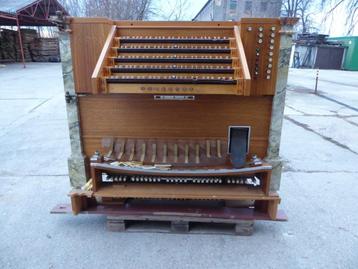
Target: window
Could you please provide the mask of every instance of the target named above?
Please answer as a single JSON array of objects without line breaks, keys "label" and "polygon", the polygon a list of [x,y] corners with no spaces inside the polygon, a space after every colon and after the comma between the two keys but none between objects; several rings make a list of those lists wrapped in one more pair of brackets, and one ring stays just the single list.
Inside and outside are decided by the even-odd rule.
[{"label": "window", "polygon": [[230,10],[236,10],[237,6],[237,0],[230,0],[229,6]]}]

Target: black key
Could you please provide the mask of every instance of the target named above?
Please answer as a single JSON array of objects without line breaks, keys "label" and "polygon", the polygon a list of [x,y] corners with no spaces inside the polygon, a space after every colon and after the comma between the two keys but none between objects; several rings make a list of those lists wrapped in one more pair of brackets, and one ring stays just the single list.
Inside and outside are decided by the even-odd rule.
[{"label": "black key", "polygon": [[203,53],[230,53],[231,49],[221,48],[216,49],[200,48],[119,48],[116,50],[120,53],[194,53],[198,54]]},{"label": "black key", "polygon": [[178,39],[180,38],[170,39],[171,38],[166,39],[150,38],[152,39],[146,38],[120,38],[120,43],[171,43],[187,43],[200,44],[204,44],[208,43],[209,44],[227,44],[229,43],[229,39],[197,39],[193,38],[187,39]]},{"label": "black key", "polygon": [[111,72],[114,73],[200,73],[221,74],[233,74],[235,70],[231,68],[221,69],[210,68],[212,69],[205,68],[129,68],[113,67],[115,68],[111,68]]},{"label": "black key", "polygon": [[115,62],[130,63],[221,63],[225,63],[232,64],[232,59],[228,58],[173,58],[175,57],[169,58],[135,58],[123,57],[119,57],[114,59]]}]

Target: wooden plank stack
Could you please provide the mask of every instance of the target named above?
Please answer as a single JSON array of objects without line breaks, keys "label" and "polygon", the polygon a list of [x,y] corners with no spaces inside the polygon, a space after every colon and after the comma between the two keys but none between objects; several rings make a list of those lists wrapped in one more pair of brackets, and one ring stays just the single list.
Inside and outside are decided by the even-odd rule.
[{"label": "wooden plank stack", "polygon": [[[33,29],[21,29],[21,35],[22,37],[25,61],[30,62],[50,62],[48,61],[59,62],[60,60],[59,47],[58,42],[58,38],[44,38],[38,37],[37,31]],[[18,62],[22,61],[20,44],[19,41],[18,32],[13,30],[7,29],[1,29],[0,34],[0,62]]]},{"label": "wooden plank stack", "polygon": [[32,44],[31,43],[31,48],[32,60],[35,62],[60,62],[59,43],[58,38],[36,38]]}]

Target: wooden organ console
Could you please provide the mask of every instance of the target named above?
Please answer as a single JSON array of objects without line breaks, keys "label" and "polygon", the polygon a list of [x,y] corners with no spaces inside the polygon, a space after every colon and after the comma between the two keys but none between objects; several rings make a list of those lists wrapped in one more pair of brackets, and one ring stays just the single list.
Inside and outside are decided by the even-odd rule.
[{"label": "wooden organ console", "polygon": [[[272,106],[276,86],[281,24],[280,19],[244,19],[239,22],[144,22],[70,18],[71,49],[75,91],[79,117],[81,145],[87,168],[87,183],[85,189],[71,191],[72,210],[76,214],[87,208],[90,199],[95,200],[97,204],[135,199],[183,200],[198,200],[237,201],[250,204],[248,208],[270,220],[276,220],[280,196],[270,190],[272,166],[264,161],[268,148]],[[235,156],[242,160],[235,164]]]}]

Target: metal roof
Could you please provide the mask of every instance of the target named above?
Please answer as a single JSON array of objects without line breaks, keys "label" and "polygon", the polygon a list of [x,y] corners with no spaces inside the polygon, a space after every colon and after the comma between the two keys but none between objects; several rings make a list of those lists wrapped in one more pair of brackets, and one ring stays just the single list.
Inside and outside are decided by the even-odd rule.
[{"label": "metal roof", "polygon": [[0,25],[9,26],[16,26],[18,21],[21,26],[53,26],[53,24],[49,21],[49,17],[55,15],[57,10],[62,10],[66,16],[68,13],[59,2],[58,0],[0,0]]},{"label": "metal roof", "polygon": [[14,14],[19,10],[35,2],[38,2],[38,0],[0,0],[0,11],[7,13]]}]

